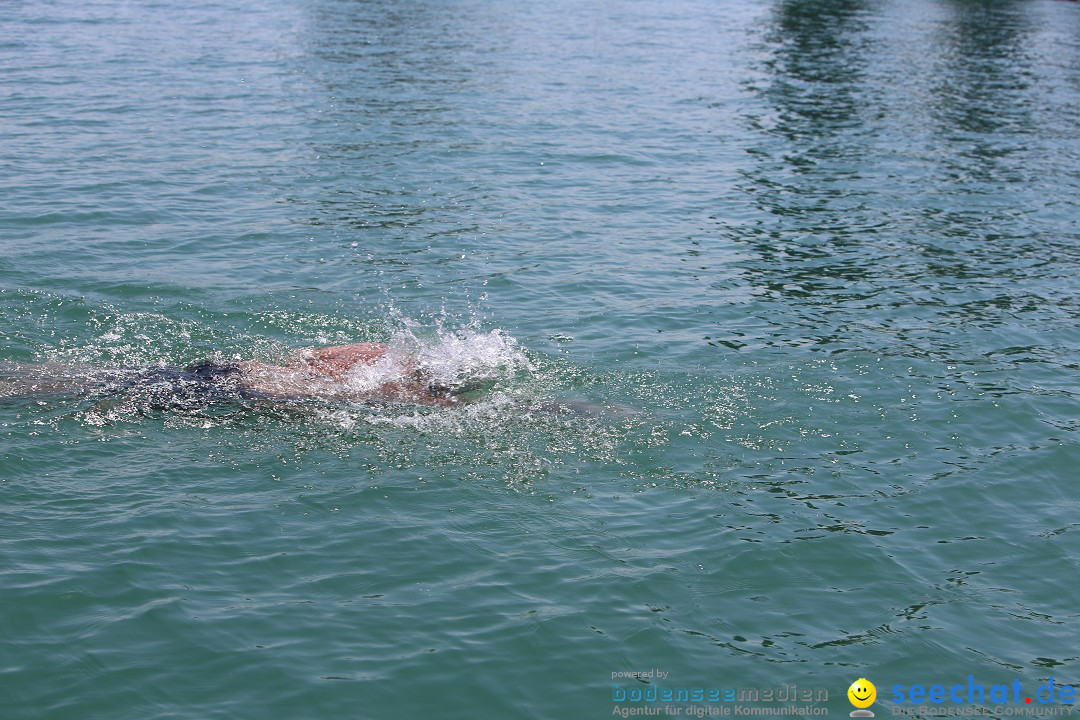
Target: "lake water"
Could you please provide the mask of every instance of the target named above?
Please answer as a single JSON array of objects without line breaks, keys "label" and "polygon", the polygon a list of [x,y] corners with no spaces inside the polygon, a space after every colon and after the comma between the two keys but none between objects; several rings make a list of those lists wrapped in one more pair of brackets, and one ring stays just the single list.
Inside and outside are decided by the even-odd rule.
[{"label": "lake water", "polygon": [[[862,676],[878,685],[877,715],[918,708],[891,687],[975,682],[1061,690],[1080,681],[1080,520],[1076,495],[1080,322],[1080,4],[1055,0],[701,0],[520,3],[490,0],[7,1],[0,6],[0,366],[80,364],[116,368],[251,356],[271,363],[299,346],[393,339],[452,364],[482,363],[489,373],[486,395],[468,407],[208,406],[165,412],[132,401],[51,395],[0,402],[0,703],[4,719],[602,718],[635,704],[617,694],[674,687],[826,689],[816,707],[845,718],[848,686]],[[683,717],[726,704],[675,702]],[[813,714],[761,700],[775,718]],[[551,412],[560,401],[587,411]]]}]

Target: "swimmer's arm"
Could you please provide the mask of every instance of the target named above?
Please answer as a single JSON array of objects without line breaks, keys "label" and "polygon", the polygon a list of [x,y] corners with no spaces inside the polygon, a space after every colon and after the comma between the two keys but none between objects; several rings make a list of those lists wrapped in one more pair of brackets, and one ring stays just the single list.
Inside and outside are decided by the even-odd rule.
[{"label": "swimmer's arm", "polygon": [[383,343],[356,343],[351,345],[317,347],[298,350],[290,354],[286,361],[286,367],[306,367],[334,377],[341,376],[358,363],[372,365],[385,355],[387,348]]}]

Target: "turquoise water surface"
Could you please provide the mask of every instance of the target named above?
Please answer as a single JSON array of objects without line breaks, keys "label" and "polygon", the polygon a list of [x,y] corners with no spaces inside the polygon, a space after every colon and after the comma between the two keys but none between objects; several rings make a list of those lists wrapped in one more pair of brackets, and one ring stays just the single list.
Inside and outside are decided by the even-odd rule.
[{"label": "turquoise water surface", "polygon": [[[491,0],[8,1],[0,5],[0,379],[0,646],[0,719],[604,718],[636,704],[618,694],[675,687],[824,689],[811,711],[764,700],[740,704],[780,717],[848,717],[847,686],[863,676],[878,685],[877,715],[930,714],[891,688],[970,682],[1050,688],[1058,712],[1063,691],[1080,685],[1080,523],[1076,488],[1080,329],[1080,4],[1053,0],[702,0],[521,3]],[[475,404],[445,408],[317,402],[158,406],[135,393],[111,398],[27,389],[38,377],[244,357],[275,363],[296,347],[392,340],[459,372],[482,372],[486,389]],[[682,717],[734,703],[676,702]]]}]

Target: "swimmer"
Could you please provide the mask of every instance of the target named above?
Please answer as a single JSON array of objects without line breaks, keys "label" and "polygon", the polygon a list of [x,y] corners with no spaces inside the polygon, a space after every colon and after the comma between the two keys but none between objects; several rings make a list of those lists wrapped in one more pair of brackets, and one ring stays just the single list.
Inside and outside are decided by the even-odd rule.
[{"label": "swimmer", "polygon": [[75,392],[93,395],[113,395],[128,391],[146,393],[157,407],[188,403],[255,400],[300,401],[308,400],[354,402],[369,404],[414,404],[434,406],[450,406],[469,401],[460,395],[476,386],[453,386],[438,382],[422,369],[411,356],[397,357],[384,343],[357,343],[349,345],[317,347],[293,351],[281,366],[252,360],[229,362],[208,361],[181,368],[166,366],[131,369],[97,369],[51,363],[35,366],[15,365],[0,369],[10,379],[0,380],[0,397],[22,397]]}]

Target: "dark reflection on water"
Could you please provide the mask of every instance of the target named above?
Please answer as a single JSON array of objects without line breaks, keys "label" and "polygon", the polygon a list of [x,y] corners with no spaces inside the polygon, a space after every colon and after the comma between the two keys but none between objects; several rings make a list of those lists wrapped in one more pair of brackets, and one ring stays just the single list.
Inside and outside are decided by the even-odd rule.
[{"label": "dark reflection on water", "polygon": [[[756,160],[741,187],[770,220],[747,227],[744,237],[757,258],[743,264],[746,280],[758,290],[769,324],[759,341],[766,345],[806,345],[826,351],[861,349],[954,361],[982,360],[988,346],[1035,347],[1040,331],[1052,331],[1076,313],[1076,291],[1067,278],[1076,271],[1076,175],[1056,158],[1077,155],[1077,140],[1063,141],[1057,123],[1046,123],[1049,109],[1069,109],[1053,90],[1061,67],[1077,66],[1076,44],[1056,43],[1054,36],[1034,37],[1033,5],[1001,2],[918,3],[883,13],[857,0],[778,2],[765,42],[764,110],[747,114],[762,138],[750,149]],[[1038,359],[1033,349],[1012,361]]]},{"label": "dark reflection on water", "polygon": [[752,195],[760,209],[777,221],[757,226],[748,238],[760,261],[747,263],[748,278],[768,298],[798,310],[799,318],[774,318],[765,344],[805,344],[809,339],[792,334],[800,325],[818,335],[809,342],[834,342],[843,331],[821,315],[843,302],[861,304],[883,291],[874,281],[878,263],[861,248],[886,223],[869,205],[874,188],[865,183],[867,118],[876,102],[867,75],[868,57],[874,50],[865,14],[867,5],[859,0],[835,0],[823,3],[789,0],[776,4],[773,21],[765,37],[769,53],[764,63],[769,80],[761,93],[770,110],[752,120],[763,132],[763,139],[750,150],[759,161],[744,172],[748,182],[741,188]]},{"label": "dark reflection on water", "polygon": [[867,28],[865,20],[866,3],[861,0],[830,0],[826,2],[807,2],[803,0],[786,0],[777,5],[775,22],[767,38],[776,48],[774,55],[766,64],[775,75],[766,95],[775,102],[780,114],[775,130],[791,140],[827,136],[837,130],[858,124],[863,102],[859,86],[864,79],[868,43],[864,35]]},{"label": "dark reflection on water", "polygon": [[1000,1],[951,0],[943,5],[949,14],[937,30],[934,40],[940,60],[933,90],[938,99],[935,109],[939,114],[940,129],[945,132],[995,133],[1015,129],[1021,132],[1030,120],[1029,105],[1019,93],[1029,89],[1037,74],[1029,48],[1032,44],[1030,17],[1022,5]]},{"label": "dark reflection on water", "polygon": [[[1002,2],[975,3],[968,0],[952,0],[943,6],[947,13],[934,34],[933,44],[936,49],[928,78],[931,123],[941,149],[941,165],[934,179],[947,192],[984,195],[995,193],[1002,184],[1037,182],[1038,165],[1026,162],[1024,156],[1041,133],[1035,111],[1039,103],[1040,90],[1035,87],[1041,70],[1031,49],[1035,43],[1030,13],[1024,6]],[[1010,208],[1000,207],[992,210],[998,223],[1006,224]]]}]

